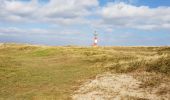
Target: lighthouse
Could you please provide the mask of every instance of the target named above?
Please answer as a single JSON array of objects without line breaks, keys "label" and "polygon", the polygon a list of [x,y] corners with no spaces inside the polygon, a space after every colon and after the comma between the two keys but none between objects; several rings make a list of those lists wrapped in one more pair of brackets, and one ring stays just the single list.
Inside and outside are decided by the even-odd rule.
[{"label": "lighthouse", "polygon": [[97,47],[98,39],[97,35],[98,37],[98,35],[96,31],[94,33],[94,41],[93,46],[96,47]]}]

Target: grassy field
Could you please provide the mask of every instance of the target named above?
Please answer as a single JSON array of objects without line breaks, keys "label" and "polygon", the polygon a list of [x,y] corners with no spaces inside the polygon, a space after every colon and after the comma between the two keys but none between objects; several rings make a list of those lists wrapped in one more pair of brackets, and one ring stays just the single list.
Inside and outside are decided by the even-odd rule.
[{"label": "grassy field", "polygon": [[[161,82],[169,82],[170,78],[170,47],[82,47],[66,46],[61,47],[39,46],[16,44],[1,44],[0,49],[0,99],[11,100],[64,100],[71,99],[71,96],[73,93],[81,84],[89,79],[93,79],[95,76],[104,72],[121,73],[128,73],[133,74],[138,79],[142,81],[141,87],[154,87],[160,85]],[[170,91],[170,89],[160,89],[160,93],[166,93]]]}]

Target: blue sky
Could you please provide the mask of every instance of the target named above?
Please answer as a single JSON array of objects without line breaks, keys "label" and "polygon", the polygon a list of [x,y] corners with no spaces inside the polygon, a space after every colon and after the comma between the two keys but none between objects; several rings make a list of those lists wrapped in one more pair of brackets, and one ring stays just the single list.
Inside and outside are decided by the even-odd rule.
[{"label": "blue sky", "polygon": [[0,42],[28,43],[31,44],[54,45],[77,45],[88,46],[92,45],[93,41],[93,32],[96,30],[98,33],[99,42],[98,44],[102,46],[142,46],[140,45],[149,46],[161,46],[170,45],[170,0],[82,0],[32,0],[0,0]]}]

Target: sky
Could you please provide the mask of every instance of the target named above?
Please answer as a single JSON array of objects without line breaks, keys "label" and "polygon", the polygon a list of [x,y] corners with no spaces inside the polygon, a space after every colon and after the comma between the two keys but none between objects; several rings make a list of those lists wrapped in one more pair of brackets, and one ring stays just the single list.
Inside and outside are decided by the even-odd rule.
[{"label": "sky", "polygon": [[98,34],[98,45],[105,46],[170,46],[170,0],[0,0],[0,42],[5,43],[23,43],[43,45],[72,45],[89,46],[93,44],[93,34],[96,30]]}]

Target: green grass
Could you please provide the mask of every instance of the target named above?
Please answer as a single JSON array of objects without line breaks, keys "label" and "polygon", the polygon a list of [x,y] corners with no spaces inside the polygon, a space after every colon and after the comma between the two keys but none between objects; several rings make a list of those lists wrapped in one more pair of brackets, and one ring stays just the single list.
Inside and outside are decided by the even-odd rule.
[{"label": "green grass", "polygon": [[12,46],[11,45],[7,47],[1,47],[0,52],[0,98],[5,99],[19,99],[23,100],[24,99],[28,100],[33,99],[38,99],[40,100],[45,98],[50,99],[68,99],[73,92],[79,85],[81,83],[88,79],[92,78],[99,73],[103,72],[102,68],[96,68],[93,63],[87,62],[85,62],[86,57],[80,54],[82,52],[77,52],[73,50],[80,50],[76,48],[60,47],[38,47],[20,46],[16,45]]},{"label": "green grass", "polygon": [[[159,73],[156,75],[163,75],[169,78],[170,72],[170,47],[95,47],[97,48],[89,47],[66,47],[55,47],[41,46],[37,46],[10,44],[7,44],[0,46],[0,99],[13,100],[64,100],[71,99],[71,96],[76,89],[84,82],[89,79],[93,78],[98,74],[108,71],[122,73],[133,73],[138,70],[141,73],[146,71],[152,75],[152,73]],[[150,77],[154,79],[150,82],[146,81],[148,79],[141,78],[144,82],[143,86],[154,86],[160,83],[155,83],[157,82],[157,77]],[[158,78],[160,82],[161,78]]]}]

